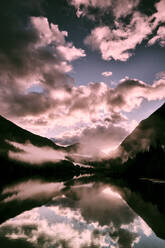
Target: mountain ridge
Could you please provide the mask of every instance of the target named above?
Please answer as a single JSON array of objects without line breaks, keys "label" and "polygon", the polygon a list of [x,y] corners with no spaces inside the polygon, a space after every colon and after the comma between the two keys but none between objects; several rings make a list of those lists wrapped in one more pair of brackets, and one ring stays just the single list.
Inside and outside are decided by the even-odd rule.
[{"label": "mountain ridge", "polygon": [[156,146],[159,144],[165,145],[165,102],[162,106],[155,111],[148,117],[140,122],[138,126],[132,131],[132,133],[127,136],[120,145],[119,149],[129,154],[130,158],[131,157],[135,156],[137,152],[148,150],[150,146]]},{"label": "mountain ridge", "polygon": [[47,138],[34,134],[27,130],[20,127],[9,120],[0,115],[0,141],[1,139],[0,148],[1,153],[6,152],[10,149],[12,149],[12,146],[6,141],[13,141],[19,143],[24,144],[28,141],[32,144],[39,147],[48,146],[52,148],[57,150],[60,149],[64,149],[64,148],[57,145],[54,142]]},{"label": "mountain ridge", "polygon": [[118,167],[118,172],[124,176],[131,178],[158,178],[165,179],[165,102],[161,107],[151,114],[149,117],[142,121],[140,123],[134,130],[122,143],[119,148],[120,152],[120,155],[124,157],[125,161]]}]

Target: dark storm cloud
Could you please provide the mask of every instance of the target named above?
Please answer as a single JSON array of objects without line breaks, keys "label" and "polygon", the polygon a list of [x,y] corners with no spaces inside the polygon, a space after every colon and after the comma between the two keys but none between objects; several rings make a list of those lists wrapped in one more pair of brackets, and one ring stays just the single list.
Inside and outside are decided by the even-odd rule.
[{"label": "dark storm cloud", "polygon": [[[28,27],[29,23],[29,16],[37,14],[37,15],[41,15],[41,3],[44,1],[30,1],[32,0],[26,2],[18,0],[13,0],[9,2],[7,1],[2,1],[0,12],[0,28],[1,32],[0,49],[0,54],[1,70],[5,69],[5,65],[7,68],[6,69],[14,70],[16,74],[17,73],[21,72],[23,66],[26,61],[26,54],[28,50],[28,46],[32,43],[34,43],[38,40],[38,36],[36,32],[33,28],[29,29]],[[24,71],[25,74],[25,70]]]},{"label": "dark storm cloud", "polygon": [[1,98],[3,102],[7,96],[8,98],[8,105],[5,105],[2,109],[6,111],[10,116],[15,116],[16,114],[18,118],[20,116],[33,115],[37,115],[43,113],[53,105],[53,102],[48,97],[43,94],[33,92],[26,95],[19,94],[18,91],[15,95],[9,91],[5,96],[3,94]]},{"label": "dark storm cloud", "polygon": [[[9,77],[16,77],[20,78],[27,77],[36,73],[41,73],[41,69],[44,67],[44,63],[48,63],[50,67],[55,64],[59,64],[61,59],[57,52],[55,55],[51,46],[53,41],[53,37],[49,44],[49,40],[43,44],[39,44],[42,38],[39,25],[49,25],[46,19],[38,17],[38,19],[28,17],[24,19],[23,17],[17,17],[12,20],[12,16],[8,18],[8,16],[4,16],[4,20],[1,20],[1,26],[3,22],[5,25],[2,30],[2,38],[0,42],[0,60],[1,66],[0,70],[3,75],[3,73],[11,75]],[[58,38],[58,34],[60,37],[60,31],[58,29],[54,34],[54,38]],[[43,30],[43,32],[47,32],[47,30]],[[66,35],[61,33],[64,37]],[[55,30],[51,30],[52,32]]]},{"label": "dark storm cloud", "polygon": [[[60,31],[58,25],[48,23],[47,18],[41,16],[45,13],[42,9],[42,3],[45,1],[29,1],[25,3],[22,1],[14,0],[9,4],[4,2],[1,9],[0,18],[0,28],[1,32],[0,49],[0,82],[1,86],[0,93],[0,101],[2,106],[1,113],[10,116],[17,116],[36,115],[41,114],[47,111],[56,104],[52,96],[51,90],[57,88],[62,88],[67,91],[68,91],[75,81],[69,76],[66,73],[72,70],[72,66],[68,62],[85,56],[84,50],[78,49],[70,42],[70,43],[65,40],[68,34],[66,31]],[[28,89],[35,84],[39,84],[42,89],[41,93],[28,92]]]}]

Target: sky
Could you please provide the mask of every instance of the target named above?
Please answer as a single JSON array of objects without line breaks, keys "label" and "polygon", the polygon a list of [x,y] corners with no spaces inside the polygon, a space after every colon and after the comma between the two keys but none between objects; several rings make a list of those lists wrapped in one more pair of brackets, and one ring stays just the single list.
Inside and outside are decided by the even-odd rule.
[{"label": "sky", "polygon": [[164,103],[165,97],[165,14],[165,0],[152,0],[148,1],[134,0],[32,0],[25,1],[19,0],[1,1],[0,16],[0,30],[1,34],[0,47],[0,114],[24,128],[34,133],[54,139],[58,144],[67,145],[78,142],[100,150],[106,153],[116,148],[121,142],[138,124],[141,120],[146,118],[154,111]]}]

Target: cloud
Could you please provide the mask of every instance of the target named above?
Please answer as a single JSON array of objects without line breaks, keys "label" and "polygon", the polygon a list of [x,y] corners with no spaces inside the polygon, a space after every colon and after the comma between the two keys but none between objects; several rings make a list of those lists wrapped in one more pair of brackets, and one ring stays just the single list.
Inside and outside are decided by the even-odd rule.
[{"label": "cloud", "polygon": [[90,18],[89,7],[96,8],[104,9],[105,10],[106,8],[111,6],[112,5],[112,1],[110,0],[91,0],[93,1],[87,0],[72,0],[67,2],[69,2],[69,3],[75,7],[77,12],[76,13],[78,17],[86,15]]},{"label": "cloud", "polygon": [[139,4],[140,1],[138,0],[128,0],[124,1],[124,5],[122,0],[116,0],[118,1],[114,1],[113,13],[116,18],[117,19],[121,17],[125,17],[132,13],[132,12],[137,9],[136,8]]},{"label": "cloud", "polygon": [[[96,12],[93,10],[98,9],[99,9],[102,14],[102,15],[107,12],[112,12],[114,16],[114,17],[118,18],[127,16],[128,15],[132,12],[132,10],[138,6],[139,2],[139,0],[126,0],[123,6],[123,2],[120,0],[115,0],[117,1],[111,0],[72,0],[68,2],[75,7],[77,12],[76,12],[78,17],[82,16],[86,16],[90,19],[95,20],[96,18]],[[97,13],[98,15],[98,10]]]},{"label": "cloud", "polygon": [[[86,114],[83,119],[94,121],[97,120],[101,117],[101,113],[109,114],[111,122],[115,122],[115,120],[122,110],[129,112],[135,108],[140,106],[143,100],[146,99],[150,101],[153,100],[163,99],[165,96],[164,90],[165,86],[165,82],[163,78],[156,81],[151,85],[148,84],[137,79],[133,79],[125,78],[118,84],[116,88],[112,88],[108,87],[105,83],[91,83],[86,86],[82,86],[72,89],[72,103],[68,113],[71,115],[78,114],[81,119],[85,112]],[[119,117],[118,121],[123,119]]]},{"label": "cloud", "polygon": [[126,25],[125,26],[123,22],[118,22],[116,23],[116,27],[115,29],[108,26],[101,26],[94,28],[91,32],[91,34],[86,37],[84,41],[85,44],[91,46],[93,50],[97,50],[100,51],[103,60],[109,60],[113,59],[116,60],[125,61],[129,59],[133,54],[130,50],[131,50],[135,49],[137,45],[141,43],[148,35],[152,33],[152,29],[147,16],[143,15],[138,12],[134,12],[134,13],[130,22],[130,24]]},{"label": "cloud", "polygon": [[73,5],[79,7],[81,5],[88,6],[92,5],[90,6],[104,8],[110,6],[111,6],[112,2],[111,0],[101,0],[103,1],[99,0],[91,0],[93,1],[87,0],[72,0],[71,3]]},{"label": "cloud", "polygon": [[77,59],[81,57],[85,57],[86,55],[83,49],[78,49],[74,47],[70,42],[68,45],[69,46],[61,46],[61,45],[57,48],[62,57],[68,61],[72,61]]},{"label": "cloud", "polygon": [[[51,24],[50,27],[46,18],[40,17],[31,17],[28,29],[25,34],[29,33],[29,36],[32,36],[32,41],[29,41],[23,46],[22,51],[19,51],[14,54],[15,58],[13,59],[20,61],[20,65],[18,65],[13,61],[12,61],[10,56],[0,53],[0,59],[4,59],[1,67],[1,75],[0,79],[1,87],[0,92],[1,112],[11,117],[17,115],[17,117],[28,116],[39,116],[45,113],[49,114],[49,112],[58,104],[59,100],[53,97],[53,93],[57,95],[56,89],[62,88],[64,92],[69,91],[70,87],[75,81],[65,73],[72,69],[72,66],[65,61],[66,58],[59,53],[58,49],[62,43],[63,47],[70,50],[67,54],[69,60],[78,59],[81,55],[85,56],[84,50],[75,48],[72,44],[65,41],[65,36],[68,34],[64,31],[60,31],[57,25]],[[39,92],[28,92],[28,89],[37,83],[42,90]],[[11,50],[17,50],[22,48],[15,47]]]},{"label": "cloud", "polygon": [[57,46],[56,49],[60,56],[65,60],[70,61],[78,59],[81,57],[85,57],[86,55],[84,50],[76,48],[71,42],[66,42],[65,39],[68,35],[68,32],[66,31],[60,31],[58,25],[55,25],[51,23],[50,25],[50,27],[47,19],[42,17],[32,17],[31,20],[32,23],[38,32],[39,34],[40,39],[38,43],[39,44],[34,45],[37,47],[44,46],[52,44],[54,47],[55,49],[55,45]]},{"label": "cloud", "polygon": [[[30,0],[26,3],[16,0],[12,0],[10,6],[3,2],[4,6],[0,11],[0,25],[2,32],[0,43],[0,96],[1,114],[25,128],[36,133],[46,136],[53,130],[56,136],[58,133],[55,127],[81,129],[81,134],[70,136],[70,139],[75,140],[86,136],[84,127],[86,126],[86,132],[90,135],[93,131],[95,138],[97,134],[101,138],[106,136],[110,138],[110,126],[114,130],[126,129],[126,120],[120,112],[125,111],[129,112],[135,108],[139,107],[145,98],[150,101],[164,98],[164,79],[162,78],[154,82],[151,86],[136,79],[124,79],[115,88],[111,88],[103,82],[97,83],[91,81],[88,85],[74,86],[74,80],[69,74],[72,70],[72,61],[85,57],[85,52],[82,48],[78,48],[71,42],[69,42],[69,35],[67,31],[61,29],[59,25],[49,22],[44,15],[42,8],[42,1],[34,1]],[[127,0],[123,7],[122,1],[97,1],[77,0],[69,2],[78,9],[76,10],[89,12],[90,7],[97,8],[101,11],[106,12],[111,7],[115,20],[114,28],[103,23],[105,22],[100,23],[99,27],[94,28],[86,39],[86,43],[90,45],[95,49],[101,52],[103,59],[109,60],[113,59],[125,61],[133,54],[129,51],[136,47],[145,38],[151,33],[156,22],[161,25],[163,21],[162,7],[163,3],[162,1],[156,4],[156,12],[151,18],[137,11],[138,1]],[[160,27],[160,32],[158,28],[156,40],[163,42],[161,35],[163,27]],[[122,21],[127,15],[131,15],[127,24]],[[101,128],[103,131],[103,136],[101,137],[100,132]],[[115,144],[116,137],[114,134],[114,142],[109,143]],[[102,147],[101,142],[97,141]],[[2,13],[8,13],[6,16]],[[120,136],[122,141],[123,135]],[[36,87],[35,91],[32,89]],[[21,9],[22,13],[18,10]]]},{"label": "cloud", "polygon": [[47,45],[52,43],[52,42],[57,45],[65,44],[65,38],[68,34],[67,31],[60,31],[58,27],[58,25],[55,25],[51,23],[49,27],[49,24],[47,18],[41,17],[31,17],[31,22],[35,29],[37,30],[39,37],[38,43],[34,46],[38,47]]},{"label": "cloud", "polygon": [[[92,49],[100,52],[103,60],[111,60],[111,59],[123,61],[127,60],[134,54],[133,51],[136,47],[144,41],[150,39],[148,43],[149,45],[153,45],[157,41],[159,41],[161,46],[164,46],[164,27],[165,19],[164,14],[165,4],[164,0],[161,0],[151,5],[154,10],[152,14],[144,14],[144,12],[140,5],[140,1],[127,0],[123,2],[124,1],[118,0],[115,1],[111,0],[107,1],[93,0],[73,0],[68,2],[76,8],[78,17],[83,16],[87,17],[96,24],[90,35],[85,38],[84,43],[92,48]],[[157,27],[158,31],[156,35],[155,34]]]},{"label": "cloud", "polygon": [[165,97],[164,89],[165,85],[165,83],[164,79],[159,79],[161,80],[156,81],[151,85],[148,84],[143,82],[136,79],[127,79],[127,78],[122,80],[114,90],[109,90],[107,93],[107,102],[110,108],[111,106],[114,110],[119,111],[123,110],[124,111],[129,112],[135,108],[140,106],[143,100],[146,99],[149,101],[153,100],[162,99]]},{"label": "cloud", "polygon": [[46,162],[57,162],[61,160],[64,160],[67,153],[61,151],[57,151],[48,147],[43,147],[41,148],[33,145],[29,143],[23,144],[18,143],[14,142],[8,142],[11,144],[15,147],[21,150],[21,152],[15,152],[9,151],[9,154],[8,154],[10,158],[25,162],[35,164],[40,164]]},{"label": "cloud", "polygon": [[102,76],[106,77],[110,77],[112,74],[112,72],[108,71],[104,72],[102,72]]},{"label": "cloud", "polygon": [[[84,50],[76,47],[70,42],[65,41],[68,33],[59,29],[59,26],[52,23],[49,23],[47,17],[37,16],[31,16],[31,12],[26,9],[27,15],[23,16],[12,13],[9,15],[1,15],[1,23],[8,23],[3,27],[4,35],[2,31],[3,38],[0,42],[0,62],[1,66],[0,71],[0,81],[1,87],[0,92],[1,114],[5,113],[6,117],[14,117],[16,114],[18,117],[29,116],[39,116],[45,113],[47,114],[57,105],[59,100],[54,99],[53,94],[57,88],[63,88],[66,92],[70,90],[70,86],[74,84],[74,80],[67,73],[73,69],[70,61],[86,56]],[[33,85],[38,85],[40,91],[34,92],[28,91]],[[21,1],[13,1],[19,10],[20,5],[24,8],[25,6],[21,4]],[[8,12],[12,11],[13,6],[10,6]],[[31,0],[29,4],[31,7]]]},{"label": "cloud", "polygon": [[163,48],[165,45],[165,27],[163,26],[162,26],[158,28],[156,36],[155,36],[151,39],[149,40],[148,44],[151,45],[156,44],[154,43],[159,42],[159,43]]},{"label": "cloud", "polygon": [[163,24],[165,22],[165,18],[164,14],[165,4],[164,0],[162,0],[158,1],[155,5],[156,11],[156,13],[154,13],[152,17],[153,17],[154,23],[154,27],[155,27],[159,24]]},{"label": "cloud", "polygon": [[99,160],[105,158],[110,151],[115,149],[128,134],[128,132],[125,128],[125,127],[120,126],[116,126],[111,123],[110,122],[109,124],[110,120],[105,120],[105,123],[101,125],[96,125],[92,127],[88,127],[83,129],[76,132],[71,131],[71,132],[64,133],[61,137],[57,138],[54,139],[54,141],[62,145],[66,145],[77,144],[74,151],[69,154],[69,156],[73,156],[74,159],[78,160],[78,157],[75,157],[76,153],[80,157],[84,158],[84,156],[89,156],[93,159]]},{"label": "cloud", "polygon": [[[70,86],[70,89],[62,88],[57,88],[50,92],[51,100],[43,96],[43,94],[35,93],[28,94],[28,97],[20,98],[26,107],[26,113],[24,113],[24,117],[19,123],[17,118],[17,123],[30,130],[32,130],[43,135],[49,130],[54,130],[54,126],[59,126],[63,129],[61,133],[63,133],[65,129],[73,129],[77,130],[80,129],[80,133],[75,135],[75,131],[66,136],[68,140],[76,141],[81,140],[82,136],[81,135],[83,129],[90,130],[90,128],[94,130],[95,135],[100,136],[99,129],[103,129],[104,130],[103,134],[107,134],[109,138],[110,130],[115,125],[114,129],[121,128],[128,130],[127,120],[125,116],[121,114],[121,111],[129,112],[136,108],[140,107],[144,99],[150,101],[157,100],[161,100],[165,98],[165,81],[163,77],[158,79],[151,85],[148,84],[137,79],[132,79],[126,78],[120,81],[116,88],[111,88],[103,82],[99,83],[90,83],[85,86]],[[32,109],[34,114],[32,117],[32,112],[28,111],[28,106],[31,107],[32,98],[31,100],[29,95],[38,96],[38,107]],[[13,107],[19,116],[17,111],[23,112],[23,107],[20,111],[20,105],[15,103],[13,98]],[[42,110],[43,114],[37,114],[37,112]],[[50,103],[50,109],[46,110],[47,106]],[[54,138],[54,134],[50,137]],[[62,142],[67,139],[64,138]],[[114,142],[109,141],[111,144]],[[57,140],[60,141],[57,136]],[[107,146],[108,143],[104,144]],[[123,135],[121,139],[122,142]],[[25,100],[29,99],[29,101]]]}]

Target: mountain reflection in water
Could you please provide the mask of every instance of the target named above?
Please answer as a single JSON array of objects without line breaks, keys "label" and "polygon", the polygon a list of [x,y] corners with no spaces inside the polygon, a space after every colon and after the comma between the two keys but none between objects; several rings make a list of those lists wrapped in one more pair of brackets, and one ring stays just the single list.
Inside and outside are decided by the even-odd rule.
[{"label": "mountain reflection in water", "polygon": [[33,247],[38,248],[88,248],[132,248],[141,248],[161,248],[165,247],[165,240],[159,238],[165,237],[163,225],[165,219],[164,208],[160,208],[160,203],[154,197],[153,201],[146,191],[146,189],[152,186],[147,183],[147,188],[144,181],[139,191],[132,189],[126,184],[120,182],[114,183],[97,181],[87,175],[87,178],[83,177],[67,182],[47,182],[40,179],[33,179],[5,186],[1,191],[0,200],[0,214],[1,218],[0,233],[0,247],[4,248],[8,247],[12,248],[16,247],[23,248]]}]

